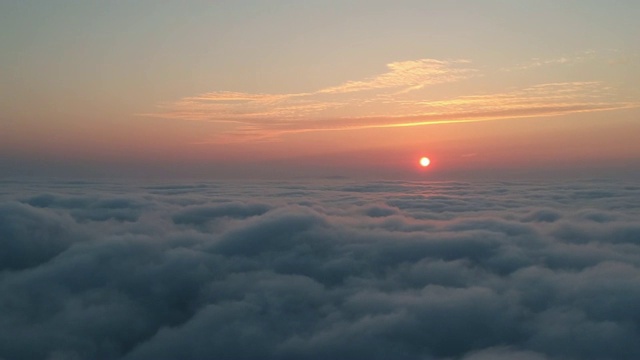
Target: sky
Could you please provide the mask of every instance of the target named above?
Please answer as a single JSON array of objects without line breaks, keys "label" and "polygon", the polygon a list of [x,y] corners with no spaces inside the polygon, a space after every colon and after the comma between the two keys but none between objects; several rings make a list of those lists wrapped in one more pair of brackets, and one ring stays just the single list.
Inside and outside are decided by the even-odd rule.
[{"label": "sky", "polygon": [[[640,87],[639,2],[630,0],[532,1],[256,1],[120,2],[58,0],[54,1],[3,1],[0,6],[0,170],[4,176],[72,177],[121,176],[233,178],[331,177],[344,176],[379,178],[484,178],[510,175],[638,175],[640,167]],[[422,170],[417,164],[420,156],[429,156],[432,165]]]}]

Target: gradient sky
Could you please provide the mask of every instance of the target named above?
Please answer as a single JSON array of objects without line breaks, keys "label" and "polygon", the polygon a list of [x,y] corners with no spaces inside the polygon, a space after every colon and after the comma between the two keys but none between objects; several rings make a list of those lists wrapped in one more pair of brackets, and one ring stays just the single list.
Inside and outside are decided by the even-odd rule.
[{"label": "gradient sky", "polygon": [[[626,174],[640,169],[640,23],[640,2],[632,0],[528,1],[172,1],[55,1],[3,1],[0,5],[0,166],[3,176],[195,176],[218,177],[353,176],[438,178],[463,174],[480,177],[502,173],[555,174]],[[430,156],[433,165],[425,171],[417,168],[420,155]]]}]

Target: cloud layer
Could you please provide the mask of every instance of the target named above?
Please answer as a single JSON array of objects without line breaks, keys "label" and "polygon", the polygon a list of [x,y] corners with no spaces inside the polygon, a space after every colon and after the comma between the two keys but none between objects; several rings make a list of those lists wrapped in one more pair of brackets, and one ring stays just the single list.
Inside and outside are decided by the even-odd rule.
[{"label": "cloud layer", "polygon": [[253,184],[205,183],[152,186],[128,184],[82,183],[27,184],[7,183],[0,199],[0,358],[13,359],[201,359],[205,358],[250,359],[499,359],[637,359],[640,355],[640,222],[640,186],[607,182],[541,183],[438,183],[396,182],[354,183],[329,181],[322,183],[269,183]]}]

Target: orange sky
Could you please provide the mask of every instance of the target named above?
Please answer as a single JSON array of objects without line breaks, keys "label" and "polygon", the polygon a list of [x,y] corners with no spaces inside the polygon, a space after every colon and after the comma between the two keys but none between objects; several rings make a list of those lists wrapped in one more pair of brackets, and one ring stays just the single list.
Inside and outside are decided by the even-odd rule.
[{"label": "orange sky", "polygon": [[[635,134],[640,133],[640,46],[633,35],[640,31],[636,20],[640,7],[636,2],[607,6],[589,2],[565,4],[541,0],[534,9],[495,1],[434,4],[408,0],[401,9],[380,3],[364,2],[358,6],[309,2],[305,5],[225,4],[179,6],[150,3],[110,4],[91,2],[58,6],[47,4],[0,4],[0,23],[4,34],[0,83],[0,168],[5,176],[31,174],[60,175],[73,168],[73,174],[161,174],[214,177],[309,176],[355,175],[385,177],[441,176],[506,171],[552,172],[558,170],[619,167],[622,172],[640,162],[640,146]],[[427,170],[415,167],[420,156],[428,155],[434,162]]]}]

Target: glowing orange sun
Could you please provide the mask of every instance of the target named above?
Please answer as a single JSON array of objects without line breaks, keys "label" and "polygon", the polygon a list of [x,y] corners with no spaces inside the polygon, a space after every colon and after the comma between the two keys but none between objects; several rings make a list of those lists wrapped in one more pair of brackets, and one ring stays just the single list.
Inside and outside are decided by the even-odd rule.
[{"label": "glowing orange sun", "polygon": [[420,166],[425,167],[429,166],[431,162],[429,158],[427,157],[421,157],[419,161]]}]

